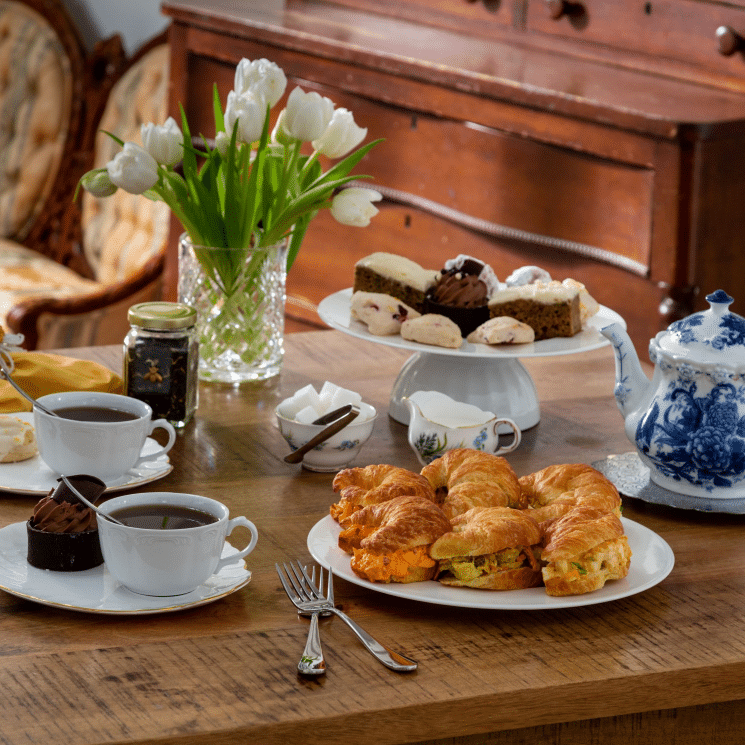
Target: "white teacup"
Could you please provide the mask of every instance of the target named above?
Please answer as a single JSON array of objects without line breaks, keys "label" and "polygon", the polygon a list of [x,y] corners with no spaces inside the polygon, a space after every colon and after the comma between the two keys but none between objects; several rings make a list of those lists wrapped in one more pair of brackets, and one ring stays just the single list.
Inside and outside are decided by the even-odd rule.
[{"label": "white teacup", "polygon": [[[161,529],[120,526],[99,515],[98,522],[101,548],[106,568],[113,577],[133,592],[151,596],[172,596],[185,594],[194,590],[227,565],[243,563],[243,558],[253,550],[258,540],[258,532],[254,524],[242,516],[230,519],[228,508],[218,501],[198,495],[173,492],[150,492],[115,497],[98,506],[100,511],[109,514],[129,508],[154,505],[160,507],[185,507],[213,516],[215,521],[204,525],[175,529]],[[251,534],[249,544],[237,553],[221,558],[226,538],[238,526],[245,526]]]},{"label": "white teacup", "polygon": [[[152,408],[147,404],[133,397],[101,392],[62,392],[38,398],[39,403],[53,411],[73,407],[90,407],[122,411],[134,417],[125,421],[83,421],[46,414],[34,406],[34,421],[40,457],[56,474],[88,474],[109,483],[125,476],[129,470],[156,459],[168,452],[175,442],[176,432],[172,425],[164,419],[152,420]],[[142,451],[147,437],[158,427],[168,432],[168,443],[143,456]]]}]

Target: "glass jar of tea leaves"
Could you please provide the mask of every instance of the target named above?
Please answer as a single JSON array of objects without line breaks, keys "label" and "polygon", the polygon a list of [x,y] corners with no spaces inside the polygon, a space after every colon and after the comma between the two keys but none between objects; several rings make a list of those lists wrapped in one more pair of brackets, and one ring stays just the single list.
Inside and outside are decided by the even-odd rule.
[{"label": "glass jar of tea leaves", "polygon": [[176,427],[183,427],[191,418],[197,406],[198,388],[198,344],[195,328],[197,315],[195,309],[185,304],[172,302],[147,302],[132,306],[127,313],[131,328],[124,341],[124,377],[125,393],[150,405],[153,410],[153,418],[164,418]]}]

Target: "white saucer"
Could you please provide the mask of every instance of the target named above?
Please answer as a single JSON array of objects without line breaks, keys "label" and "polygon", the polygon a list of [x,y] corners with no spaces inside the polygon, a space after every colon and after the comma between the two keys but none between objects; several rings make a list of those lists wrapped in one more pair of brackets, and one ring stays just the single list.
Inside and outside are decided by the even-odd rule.
[{"label": "white saucer", "polygon": [[[0,530],[0,589],[15,596],[46,605],[76,611],[113,615],[142,615],[178,611],[210,603],[235,592],[245,586],[251,580],[251,573],[242,561],[225,567],[194,591],[177,597],[150,597],[137,594],[128,590],[112,577],[104,565],[80,572],[59,572],[35,568],[27,562],[27,543],[26,522],[12,524]],[[223,558],[237,553],[237,549],[226,542],[222,554]]]},{"label": "white saucer", "polygon": [[[14,463],[0,463],[0,492],[8,492],[27,495],[45,495],[57,485],[58,474],[51,470],[37,454],[33,458]],[[143,485],[162,478],[171,472],[172,468],[167,453],[149,462],[131,470],[123,476],[115,480],[106,481],[107,494]],[[152,438],[147,438],[141,454],[146,455],[153,452],[161,446]],[[33,413],[20,412],[13,415],[33,424]]]},{"label": "white saucer", "polygon": [[745,514],[745,498],[719,499],[686,495],[668,490],[651,481],[649,468],[642,463],[636,451],[609,456],[605,459],[591,464],[613,483],[622,495],[639,499],[648,503],[664,505],[682,509],[733,514]]}]

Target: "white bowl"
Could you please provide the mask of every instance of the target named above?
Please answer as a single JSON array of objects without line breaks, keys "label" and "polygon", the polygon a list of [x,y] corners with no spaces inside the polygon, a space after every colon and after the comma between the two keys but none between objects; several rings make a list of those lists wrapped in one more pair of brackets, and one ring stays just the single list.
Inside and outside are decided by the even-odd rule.
[{"label": "white bowl", "polygon": [[[377,413],[375,408],[363,402],[360,406],[360,415],[340,431],[305,454],[302,461],[302,466],[312,471],[325,472],[334,472],[347,467],[356,457],[372,432]],[[293,420],[288,415],[288,398],[276,407],[275,412],[281,433],[293,452],[310,440],[327,426],[301,423]]]}]

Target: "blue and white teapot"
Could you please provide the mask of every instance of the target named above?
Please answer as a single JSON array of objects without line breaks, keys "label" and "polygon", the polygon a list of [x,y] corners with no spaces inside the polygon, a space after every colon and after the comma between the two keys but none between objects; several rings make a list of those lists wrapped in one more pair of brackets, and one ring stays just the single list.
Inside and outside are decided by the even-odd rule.
[{"label": "blue and white teapot", "polygon": [[674,323],[650,340],[649,355],[655,367],[652,382],[644,374],[629,336],[619,324],[611,324],[600,331],[614,344],[616,359],[615,398],[625,421],[625,432],[636,447],[643,463],[649,467],[651,480],[663,488],[686,495],[725,499],[745,496],[745,318],[727,310],[734,299],[721,289],[705,297],[711,307]]}]

